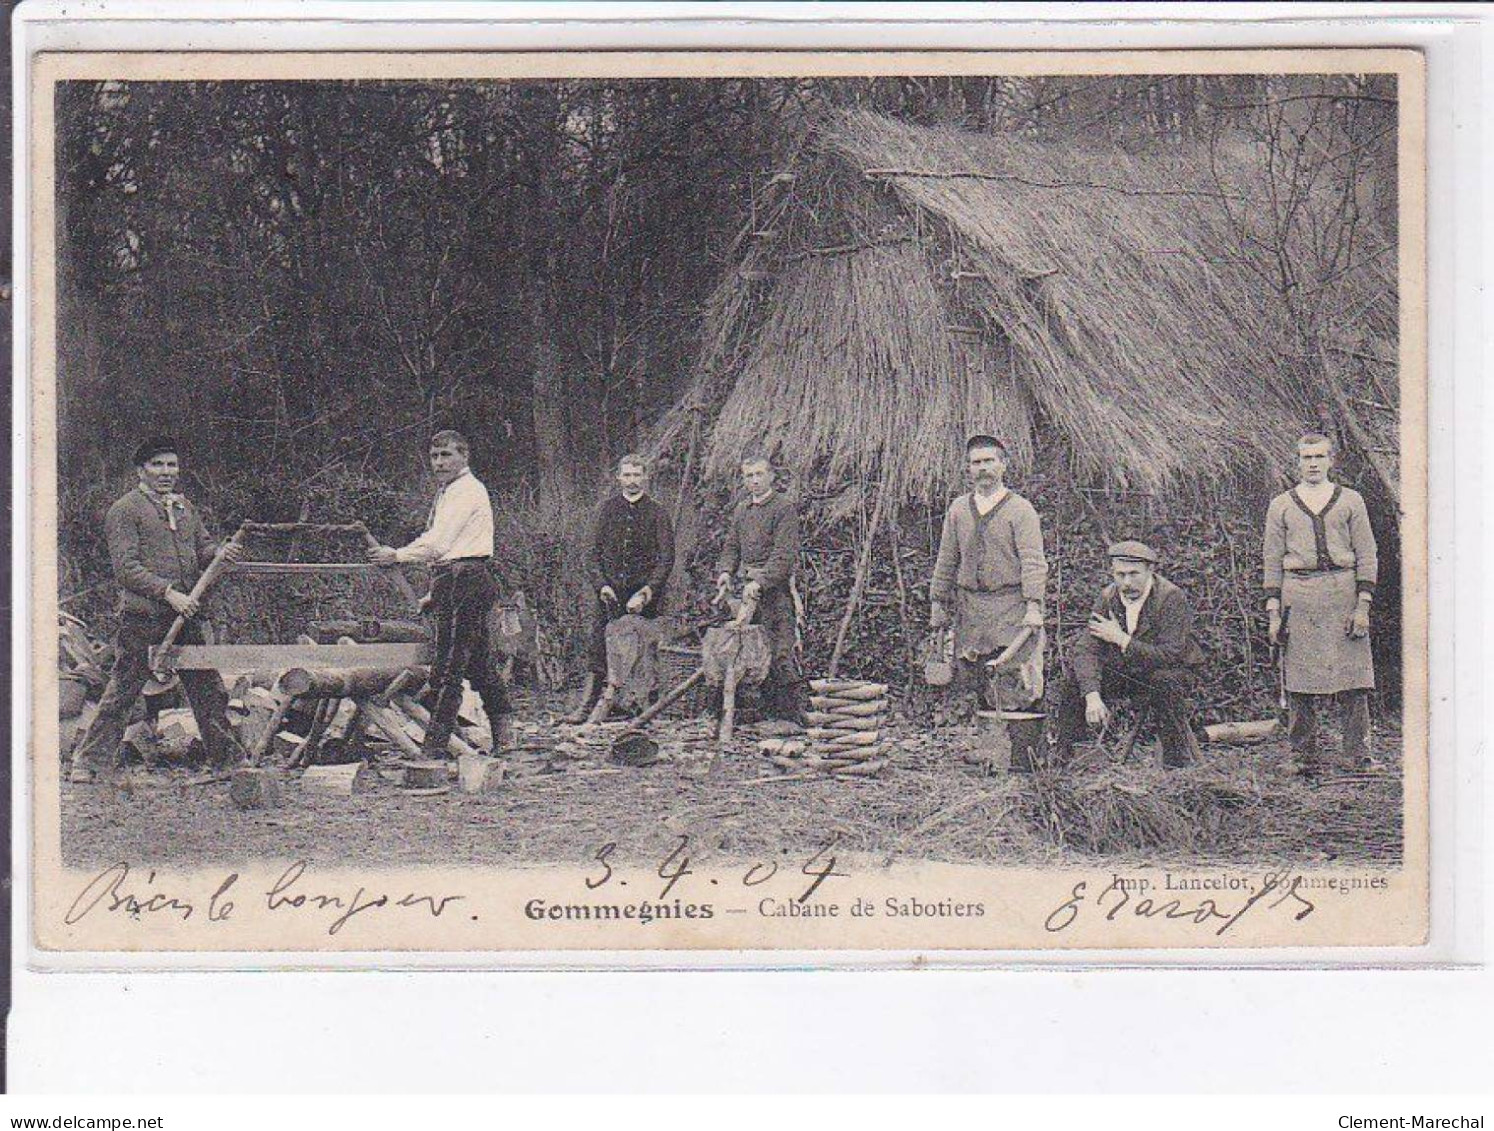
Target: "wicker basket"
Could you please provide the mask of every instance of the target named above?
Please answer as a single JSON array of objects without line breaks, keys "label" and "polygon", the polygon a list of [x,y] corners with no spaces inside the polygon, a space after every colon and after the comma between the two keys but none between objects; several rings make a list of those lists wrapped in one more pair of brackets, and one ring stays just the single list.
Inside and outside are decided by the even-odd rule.
[{"label": "wicker basket", "polygon": [[[674,644],[661,644],[659,648],[659,663],[660,695],[665,694],[683,682],[701,666],[702,659],[699,647]],[[707,695],[703,681],[685,693],[663,713],[669,717],[690,717],[703,714],[707,707]]]}]

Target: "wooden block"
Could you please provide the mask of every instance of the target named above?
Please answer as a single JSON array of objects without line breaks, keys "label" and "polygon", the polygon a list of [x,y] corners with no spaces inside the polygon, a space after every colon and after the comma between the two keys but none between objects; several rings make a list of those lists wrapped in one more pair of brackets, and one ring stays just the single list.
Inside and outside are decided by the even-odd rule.
[{"label": "wooden block", "polygon": [[406,789],[426,789],[444,787],[449,781],[451,774],[451,764],[444,760],[422,760],[405,762],[405,779],[403,784]]},{"label": "wooden block", "polygon": [[470,794],[478,794],[494,791],[505,778],[505,767],[501,761],[492,757],[481,755],[464,755],[458,759],[458,776],[462,792]]},{"label": "wooden block", "polygon": [[350,797],[366,792],[376,784],[378,774],[362,762],[340,765],[314,766],[305,769],[301,779],[303,788],[335,796]]},{"label": "wooden block", "polygon": [[285,760],[293,758],[300,750],[305,741],[305,737],[291,731],[281,730],[274,735],[271,744],[271,751],[278,758]]},{"label": "wooden block", "polygon": [[252,767],[241,767],[233,771],[230,780],[230,798],[237,809],[244,810],[261,810],[280,806],[284,800],[280,781],[268,771]]}]

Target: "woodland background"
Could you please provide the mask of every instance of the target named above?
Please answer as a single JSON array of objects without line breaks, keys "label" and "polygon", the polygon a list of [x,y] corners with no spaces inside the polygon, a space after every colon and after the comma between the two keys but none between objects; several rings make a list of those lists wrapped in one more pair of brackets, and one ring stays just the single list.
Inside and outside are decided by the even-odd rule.
[{"label": "woodland background", "polygon": [[[577,656],[586,597],[579,563],[588,519],[623,451],[654,448],[660,422],[696,382],[710,297],[738,264],[765,191],[800,158],[814,121],[859,108],[917,125],[949,126],[1079,149],[1205,154],[1224,141],[1248,148],[1278,192],[1267,228],[1241,238],[1264,303],[1284,303],[1303,336],[1317,334],[1335,315],[1311,280],[1357,265],[1359,231],[1395,232],[1396,137],[1394,85],[1380,76],[803,79],[705,81],[69,83],[58,88],[59,444],[63,608],[107,631],[114,599],[100,519],[133,478],[128,454],[143,435],[167,429],[183,442],[186,490],[226,533],[241,519],[362,519],[386,542],[417,533],[429,501],[423,450],[430,431],[456,425],[474,442],[474,466],[500,502],[499,557],[509,584],[528,592],[561,659]],[[1148,503],[1148,528],[1176,557],[1168,572],[1199,595],[1219,715],[1275,697],[1258,605],[1257,525],[1273,481],[1250,484],[1200,483]],[[873,555],[842,645],[847,670],[908,683],[927,610],[927,570],[944,497],[898,514],[892,549]],[[1017,486],[1038,499],[1067,570],[1055,579],[1055,607],[1065,628],[1081,620],[1102,570],[1103,535],[1134,500],[1071,482],[1051,463]],[[823,505],[838,493],[782,452],[808,527],[809,666],[822,668],[843,617],[867,516]],[[673,604],[685,619],[699,613],[701,563],[713,556],[727,484],[702,484],[699,523],[680,562]],[[1371,494],[1388,573],[1398,568],[1395,500],[1377,491],[1373,450],[1349,450],[1340,477]],[[1376,646],[1382,671],[1397,668],[1396,586],[1391,578]],[[686,469],[666,445],[658,492],[672,505]],[[1315,212],[1316,189],[1343,183],[1336,212]],[[1293,253],[1301,240],[1325,249],[1315,263]],[[957,471],[958,451],[928,453]],[[1217,506],[1221,491],[1245,506]]]}]

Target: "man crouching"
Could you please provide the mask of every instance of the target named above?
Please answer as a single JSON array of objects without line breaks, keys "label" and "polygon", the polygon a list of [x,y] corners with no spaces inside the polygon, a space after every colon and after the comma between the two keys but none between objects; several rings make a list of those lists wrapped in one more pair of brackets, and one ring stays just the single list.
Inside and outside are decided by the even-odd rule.
[{"label": "man crouching", "polygon": [[1193,609],[1184,591],[1154,570],[1159,556],[1142,542],[1126,541],[1109,546],[1112,582],[1103,588],[1085,631],[1074,638],[1071,663],[1060,684],[1056,714],[1056,762],[1061,766],[1071,758],[1073,745],[1085,732],[1086,725],[1100,727],[1108,722],[1114,700],[1126,696],[1151,709],[1160,733],[1165,767],[1180,768],[1200,758],[1200,751],[1190,726],[1194,670],[1204,659],[1193,635]]}]

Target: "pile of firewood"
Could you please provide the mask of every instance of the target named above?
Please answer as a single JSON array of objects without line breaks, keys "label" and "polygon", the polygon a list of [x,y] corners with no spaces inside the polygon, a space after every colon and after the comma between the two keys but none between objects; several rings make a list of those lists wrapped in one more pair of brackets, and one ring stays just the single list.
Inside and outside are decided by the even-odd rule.
[{"label": "pile of firewood", "polygon": [[779,768],[791,772],[813,771],[853,777],[875,776],[888,766],[882,728],[887,706],[887,685],[846,679],[818,679],[810,681],[811,696],[806,738],[771,739],[759,744],[760,752]]}]

